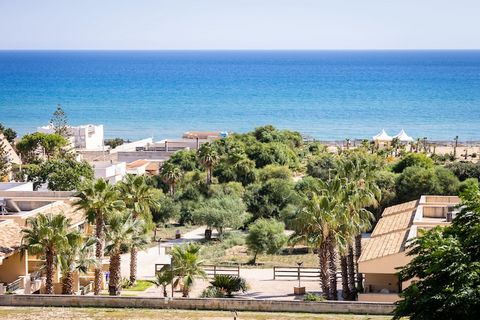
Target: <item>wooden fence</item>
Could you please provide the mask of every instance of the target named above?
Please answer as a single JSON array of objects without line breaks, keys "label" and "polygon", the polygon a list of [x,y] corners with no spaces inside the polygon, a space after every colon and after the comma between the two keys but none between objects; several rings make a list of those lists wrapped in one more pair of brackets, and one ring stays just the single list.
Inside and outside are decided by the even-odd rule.
[{"label": "wooden fence", "polygon": [[[310,267],[295,267],[273,266],[273,279],[276,280],[280,278],[286,278],[300,280],[298,279],[311,280],[320,280],[320,268]],[[341,279],[341,273],[337,271],[337,279]]]}]

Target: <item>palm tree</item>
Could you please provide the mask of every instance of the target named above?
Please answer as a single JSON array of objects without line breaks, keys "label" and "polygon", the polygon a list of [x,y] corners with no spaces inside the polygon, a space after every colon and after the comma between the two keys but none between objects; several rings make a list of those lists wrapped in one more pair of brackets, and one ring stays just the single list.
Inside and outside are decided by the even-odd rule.
[{"label": "palm tree", "polygon": [[83,238],[80,232],[73,232],[68,238],[68,242],[62,253],[57,255],[57,262],[60,267],[62,275],[62,294],[66,294],[70,295],[74,294],[73,285],[73,278],[74,272],[87,273],[90,267],[95,266],[96,262],[94,258],[94,246],[96,242],[96,239],[92,237],[88,238]]},{"label": "palm tree", "polygon": [[106,240],[107,244],[105,250],[110,257],[109,274],[110,272],[108,288],[109,286],[109,295],[114,296],[120,295],[121,283],[121,259],[122,247],[130,247],[135,240],[138,234],[140,234],[144,226],[144,222],[140,220],[134,220],[131,213],[126,212],[124,213],[119,213],[110,217],[107,221],[106,232]]},{"label": "palm tree", "polygon": [[182,290],[182,297],[188,297],[189,295],[190,289],[194,282],[195,278],[206,278],[206,274],[202,267],[203,261],[199,259],[200,246],[194,243],[190,243],[186,245],[173,247],[171,252],[172,258],[172,263],[174,276],[177,278],[173,286],[177,286],[180,282],[183,285]]},{"label": "palm tree", "polygon": [[160,173],[160,175],[164,181],[169,187],[169,191],[170,195],[174,196],[175,194],[175,186],[178,181],[182,177],[182,173],[181,169],[177,166],[169,162],[165,162],[162,167]]},{"label": "palm tree", "polygon": [[217,152],[213,146],[209,143],[205,143],[198,149],[198,153],[197,155],[200,162],[207,170],[207,185],[210,185],[212,181],[212,176],[213,168],[219,160],[219,156]]},{"label": "palm tree", "polygon": [[119,199],[119,192],[105,180],[101,178],[94,181],[88,181],[83,184],[75,196],[79,199],[74,202],[74,206],[79,210],[84,210],[86,216],[88,221],[95,224],[96,249],[95,254],[97,261],[95,269],[94,294],[97,295],[100,293],[102,282],[102,261],[104,254],[105,230],[105,220],[111,216],[125,208],[125,203]]},{"label": "palm tree", "polygon": [[[160,209],[159,195],[157,190],[146,184],[145,176],[127,175],[123,181],[118,184],[118,188],[126,205],[132,212],[132,216],[134,220],[141,219],[145,221],[151,221],[151,209]],[[130,254],[130,281],[132,285],[135,285],[137,276],[137,246],[132,246]]]},{"label": "palm tree", "polygon": [[157,286],[155,287],[162,287],[164,297],[167,297],[167,288],[168,284],[171,284],[173,280],[173,273],[171,269],[167,266],[163,266],[161,270],[155,274],[155,279],[150,282]]},{"label": "palm tree", "polygon": [[62,253],[63,248],[67,246],[69,238],[73,237],[68,230],[71,221],[63,214],[51,215],[53,214],[37,214],[39,215],[27,219],[27,227],[22,230],[23,234],[22,241],[22,247],[28,251],[32,255],[40,255],[45,256],[46,280],[46,285],[45,294],[54,294],[53,280],[54,270],[56,265],[55,256]]},{"label": "palm tree", "polygon": [[340,204],[342,189],[344,181],[335,176],[334,178],[324,182],[319,180],[320,188],[320,192],[310,192],[304,201],[295,221],[295,233],[292,240],[297,241],[304,241],[314,247],[318,250],[320,273],[320,280],[323,294],[329,299],[333,300],[337,298],[336,277],[336,257],[335,246],[344,244],[344,240],[338,231],[340,226],[343,221],[339,219],[341,211]]}]

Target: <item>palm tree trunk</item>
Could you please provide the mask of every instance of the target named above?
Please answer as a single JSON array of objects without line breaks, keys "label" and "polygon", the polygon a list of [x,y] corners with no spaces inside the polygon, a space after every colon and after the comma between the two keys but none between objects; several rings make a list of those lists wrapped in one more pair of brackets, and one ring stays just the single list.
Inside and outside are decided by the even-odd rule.
[{"label": "palm tree trunk", "polygon": [[359,272],[358,266],[358,262],[362,252],[362,249],[361,234],[360,234],[355,237],[355,259],[356,279],[356,288],[358,292],[363,292],[363,274]]},{"label": "palm tree trunk", "polygon": [[62,294],[69,295],[73,295],[73,273],[69,271],[63,275],[62,282]]},{"label": "palm tree trunk", "polygon": [[130,281],[132,286],[134,286],[136,284],[137,274],[137,249],[134,247],[132,247],[130,253]]},{"label": "palm tree trunk", "polygon": [[116,296],[120,295],[120,289],[121,267],[121,258],[120,253],[119,251],[115,251],[115,252],[110,258],[110,264],[109,269],[110,273],[109,284],[109,295],[112,296]]},{"label": "palm tree trunk", "polygon": [[212,180],[212,169],[209,165],[207,168],[207,185],[210,185]]},{"label": "palm tree trunk", "polygon": [[54,263],[54,254],[51,250],[47,249],[46,252],[46,284],[45,293],[48,294],[53,294],[54,292],[53,283]]},{"label": "palm tree trunk", "polygon": [[350,245],[348,249],[347,261],[348,279],[348,283],[350,294],[347,299],[350,300],[355,300],[356,296],[355,275],[355,267],[354,260],[353,247]]},{"label": "palm tree trunk", "polygon": [[329,298],[330,288],[328,269],[328,248],[326,242],[323,242],[321,246],[319,247],[318,252],[319,263],[320,273],[320,282],[322,291],[325,298]]},{"label": "palm tree trunk", "polygon": [[168,293],[167,295],[167,286],[165,285],[163,285],[163,296],[166,297],[167,297]]},{"label": "palm tree trunk", "polygon": [[351,296],[351,292],[349,286],[348,271],[347,262],[347,258],[344,254],[340,258],[341,273],[342,281],[342,296],[344,300],[348,300]]},{"label": "palm tree trunk", "polygon": [[101,290],[102,280],[103,275],[102,272],[102,263],[104,252],[104,228],[103,217],[101,213],[97,213],[96,220],[96,225],[95,229],[96,235],[96,253],[97,264],[95,267],[94,291],[94,295],[99,295]]},{"label": "palm tree trunk", "polygon": [[336,253],[335,244],[332,238],[330,237],[329,236],[330,240],[328,242],[329,268],[329,272],[330,292],[330,300],[336,300],[338,299],[337,284],[336,273],[337,275]]}]

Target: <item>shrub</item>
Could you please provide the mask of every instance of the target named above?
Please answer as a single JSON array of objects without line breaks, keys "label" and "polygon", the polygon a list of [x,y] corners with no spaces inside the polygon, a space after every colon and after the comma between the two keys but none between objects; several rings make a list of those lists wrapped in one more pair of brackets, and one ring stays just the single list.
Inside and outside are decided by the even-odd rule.
[{"label": "shrub", "polygon": [[210,286],[203,290],[203,291],[200,297],[203,298],[224,298],[225,296],[225,292],[222,290],[218,288]]},{"label": "shrub", "polygon": [[245,279],[240,277],[229,275],[215,275],[214,279],[211,283],[212,287],[216,288],[221,291],[225,292],[228,297],[232,297],[233,293],[242,291],[243,292],[247,292],[247,284]]},{"label": "shrub", "polygon": [[405,156],[398,162],[393,166],[392,170],[397,173],[402,173],[406,168],[415,166],[417,167],[428,168],[432,168],[434,164],[433,160],[424,154],[418,153],[409,153]]},{"label": "shrub", "polygon": [[303,298],[303,301],[310,301],[314,302],[323,301],[325,300],[325,298],[324,296],[313,293],[306,293]]}]

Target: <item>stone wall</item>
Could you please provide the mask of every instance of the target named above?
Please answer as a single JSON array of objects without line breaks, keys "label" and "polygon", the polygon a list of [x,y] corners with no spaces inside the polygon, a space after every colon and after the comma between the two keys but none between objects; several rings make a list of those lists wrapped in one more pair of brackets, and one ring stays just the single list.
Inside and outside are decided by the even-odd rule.
[{"label": "stone wall", "polygon": [[167,309],[208,310],[283,312],[326,313],[344,313],[378,315],[384,315],[391,314],[394,308],[393,303],[353,302],[312,302],[268,300],[224,299],[196,299],[176,298],[173,300],[168,300],[161,298],[133,297],[84,296],[46,295],[0,295],[0,306],[30,306],[77,307],[98,307],[121,308],[144,308]]}]

